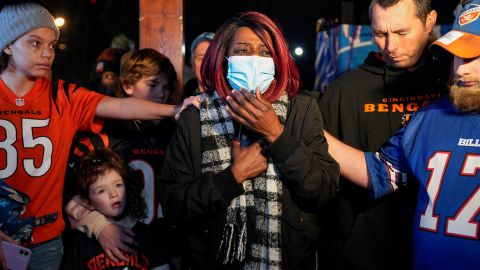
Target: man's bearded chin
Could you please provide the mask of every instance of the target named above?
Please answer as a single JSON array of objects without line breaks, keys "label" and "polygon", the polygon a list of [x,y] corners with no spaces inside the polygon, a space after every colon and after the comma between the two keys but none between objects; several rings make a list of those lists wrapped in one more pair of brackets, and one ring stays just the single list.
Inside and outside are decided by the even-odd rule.
[{"label": "man's bearded chin", "polygon": [[459,110],[463,112],[474,113],[480,113],[480,85],[471,86],[469,87],[459,86],[457,82],[450,86],[450,97],[455,107]]}]

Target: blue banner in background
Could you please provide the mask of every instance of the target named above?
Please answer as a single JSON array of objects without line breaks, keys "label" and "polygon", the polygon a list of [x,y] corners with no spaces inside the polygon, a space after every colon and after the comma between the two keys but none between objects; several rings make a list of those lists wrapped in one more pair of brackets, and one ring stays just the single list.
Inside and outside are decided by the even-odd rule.
[{"label": "blue banner in background", "polygon": [[[378,51],[378,47],[373,43],[371,29],[370,25],[358,25],[340,24],[340,25],[318,32],[316,44],[315,75],[314,89],[323,93],[326,85],[330,84],[333,80],[345,72],[362,64],[370,51]],[[451,29],[451,24],[446,25],[438,25],[433,29],[436,36],[440,37]]]},{"label": "blue banner in background", "polygon": [[337,70],[336,77],[345,72],[356,67],[362,63],[370,51],[378,51],[378,47],[373,43],[371,29],[370,25],[347,25],[343,24],[338,26],[339,28],[338,42],[337,61]]},{"label": "blue banner in background", "polygon": [[378,50],[376,46],[372,41],[371,28],[369,25],[356,25],[342,24],[335,27],[319,32],[317,36],[315,70],[316,73],[314,86],[315,90],[323,92],[325,86],[329,84],[337,77],[343,73],[361,64],[370,51]]},{"label": "blue banner in background", "polygon": [[315,71],[315,76],[314,89],[317,90],[323,89],[327,85],[335,78],[337,61],[336,50],[337,45],[336,44],[337,39],[334,29],[336,28],[332,28],[328,30],[320,31],[317,36],[316,48]]}]

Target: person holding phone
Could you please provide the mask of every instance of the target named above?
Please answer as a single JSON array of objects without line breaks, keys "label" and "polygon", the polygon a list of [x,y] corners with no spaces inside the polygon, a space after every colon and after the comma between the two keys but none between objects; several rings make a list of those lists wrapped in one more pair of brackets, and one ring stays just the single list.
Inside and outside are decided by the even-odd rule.
[{"label": "person holding phone", "polygon": [[6,269],[19,270],[23,270],[27,269],[28,264],[31,254],[31,250],[20,245],[5,241],[2,241],[2,249],[4,253],[6,260]]},{"label": "person holding phone", "polygon": [[[33,250],[29,267],[33,269],[57,269],[61,262],[63,249],[61,234],[64,228],[64,221],[62,215],[62,192],[69,151],[74,134],[79,130],[98,132],[102,129],[103,118],[153,120],[163,118],[172,118],[181,110],[182,106],[162,104],[135,98],[116,98],[102,95],[62,80],[51,80],[51,67],[55,57],[55,48],[61,34],[48,10],[34,2],[15,2],[4,6],[0,11],[0,136],[0,176],[14,188],[27,194],[31,199],[24,215],[47,221],[41,226],[34,227],[32,241],[27,245]],[[195,103],[195,98],[184,99],[184,105]]]}]

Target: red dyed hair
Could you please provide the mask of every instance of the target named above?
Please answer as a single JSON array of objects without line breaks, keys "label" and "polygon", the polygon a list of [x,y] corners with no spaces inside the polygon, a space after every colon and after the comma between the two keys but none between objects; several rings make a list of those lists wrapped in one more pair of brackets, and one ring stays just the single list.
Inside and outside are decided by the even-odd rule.
[{"label": "red dyed hair", "polygon": [[202,81],[207,93],[211,94],[215,90],[223,99],[230,95],[231,87],[226,78],[228,67],[228,62],[226,58],[234,35],[238,28],[243,27],[248,27],[263,41],[270,53],[275,65],[275,73],[274,80],[263,96],[271,102],[277,101],[284,90],[291,99],[298,91],[300,78],[297,67],[289,52],[286,40],[280,28],[274,21],[264,14],[257,12],[245,12],[229,19],[224,23],[220,27],[215,34],[202,61],[201,72]]}]

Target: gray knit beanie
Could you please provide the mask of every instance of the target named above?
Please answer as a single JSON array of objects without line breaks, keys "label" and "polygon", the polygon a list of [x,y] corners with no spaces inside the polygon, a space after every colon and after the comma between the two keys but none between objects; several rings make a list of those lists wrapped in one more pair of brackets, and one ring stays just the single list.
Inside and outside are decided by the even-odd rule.
[{"label": "gray knit beanie", "polygon": [[192,42],[190,48],[190,53],[191,57],[193,57],[193,53],[198,44],[204,41],[209,41],[210,43],[213,39],[215,34],[212,32],[204,32],[197,36]]},{"label": "gray knit beanie", "polygon": [[60,34],[59,30],[55,24],[53,16],[49,12],[49,11],[40,5],[35,3],[22,3],[20,4],[13,4],[4,6],[0,13],[0,48],[2,50],[8,45],[26,33],[38,28],[49,28],[56,32],[55,33],[58,40]]}]

